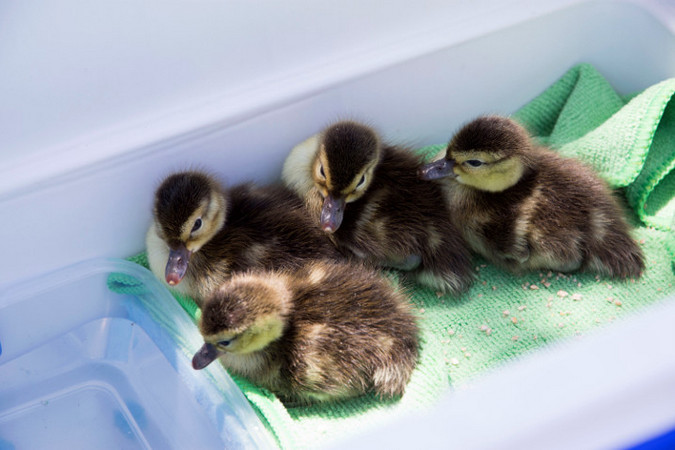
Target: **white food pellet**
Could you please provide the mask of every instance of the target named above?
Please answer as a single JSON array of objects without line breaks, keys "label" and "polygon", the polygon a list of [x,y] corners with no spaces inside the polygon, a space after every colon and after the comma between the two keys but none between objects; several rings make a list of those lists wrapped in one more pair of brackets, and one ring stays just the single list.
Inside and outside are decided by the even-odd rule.
[{"label": "white food pellet", "polygon": [[569,295],[568,292],[567,292],[563,290],[559,290],[557,293],[557,296],[563,298],[568,296]]}]

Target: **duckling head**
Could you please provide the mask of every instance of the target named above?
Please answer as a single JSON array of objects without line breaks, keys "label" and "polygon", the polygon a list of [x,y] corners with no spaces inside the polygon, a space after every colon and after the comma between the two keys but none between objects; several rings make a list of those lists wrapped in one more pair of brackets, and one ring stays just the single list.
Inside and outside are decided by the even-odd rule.
[{"label": "duckling head", "polygon": [[224,226],[226,213],[226,202],[222,189],[215,180],[204,174],[196,172],[184,172],[174,174],[165,179],[156,192],[153,212],[156,224],[156,230],[161,239],[165,241],[170,249],[165,271],[165,277],[168,284],[173,285],[180,283],[187,271],[190,258]]},{"label": "duckling head", "polygon": [[499,192],[509,188],[518,182],[529,165],[528,154],[533,147],[532,141],[524,128],[511,119],[497,116],[484,116],[476,119],[466,125],[457,132],[448,145],[445,157],[421,167],[418,172],[420,179],[431,180],[448,176],[454,178],[459,183],[482,191]]},{"label": "duckling head", "polygon": [[205,343],[193,357],[192,364],[195,369],[202,369],[224,353],[243,355],[261,350],[282,336],[286,325],[291,302],[291,293],[282,279],[274,276],[243,275],[236,275],[205,302],[199,324]]},{"label": "duckling head", "polygon": [[380,158],[380,142],[377,134],[370,127],[351,121],[341,121],[324,130],[321,136],[318,152],[312,170],[314,183],[324,199],[320,220],[322,228],[325,232],[332,233],[338,229],[342,221],[346,204],[357,200],[363,196],[371,182],[373,174]]}]

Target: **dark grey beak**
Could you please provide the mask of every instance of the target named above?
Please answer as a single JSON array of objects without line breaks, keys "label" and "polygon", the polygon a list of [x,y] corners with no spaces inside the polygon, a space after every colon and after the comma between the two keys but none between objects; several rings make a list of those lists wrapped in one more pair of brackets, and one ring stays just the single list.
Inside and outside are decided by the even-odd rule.
[{"label": "dark grey beak", "polygon": [[331,233],[335,232],[339,227],[343,219],[345,204],[345,200],[342,198],[335,198],[330,194],[325,197],[321,213],[320,220],[321,226],[324,232]]},{"label": "dark grey beak", "polygon": [[455,163],[453,159],[449,160],[444,158],[422,166],[418,170],[418,177],[423,180],[431,180],[441,178],[448,176],[455,177],[453,170]]},{"label": "dark grey beak", "polygon": [[192,367],[196,370],[200,370],[208,366],[212,362],[217,359],[220,353],[214,345],[207,343],[206,342],[194,356],[192,360]]},{"label": "dark grey beak", "polygon": [[180,243],[174,248],[170,249],[169,255],[165,271],[166,282],[171,286],[179,284],[185,275],[187,270],[191,252],[187,250],[184,244]]}]

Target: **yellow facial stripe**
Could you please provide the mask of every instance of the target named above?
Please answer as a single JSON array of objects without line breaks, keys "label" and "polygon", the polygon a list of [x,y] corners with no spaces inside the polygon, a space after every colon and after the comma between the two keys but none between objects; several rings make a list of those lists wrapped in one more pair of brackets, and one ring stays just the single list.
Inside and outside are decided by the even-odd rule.
[{"label": "yellow facial stripe", "polygon": [[469,160],[479,160],[485,163],[490,164],[500,160],[505,156],[500,153],[487,152],[476,150],[475,151],[459,152],[453,151],[452,155],[455,160],[457,164],[461,164]]},{"label": "yellow facial stripe", "polygon": [[[181,238],[189,251],[193,252],[197,251],[217,233],[222,226],[225,220],[225,211],[226,207],[224,198],[218,192],[212,192],[209,200],[202,203],[190,216],[183,225],[181,231]],[[193,233],[192,228],[199,217],[202,221],[201,227]]]},{"label": "yellow facial stripe", "polygon": [[[330,176],[329,167],[327,163],[327,158],[325,154],[325,148],[323,144],[322,144],[319,149],[314,165],[314,175],[315,181],[321,181],[328,185],[329,185],[330,181]],[[320,173],[323,168],[323,175]]]},{"label": "yellow facial stripe", "polygon": [[191,232],[196,220],[201,217],[203,221],[207,218],[207,208],[210,202],[205,200],[189,217],[184,223],[181,229],[181,239],[186,243],[190,238]]}]

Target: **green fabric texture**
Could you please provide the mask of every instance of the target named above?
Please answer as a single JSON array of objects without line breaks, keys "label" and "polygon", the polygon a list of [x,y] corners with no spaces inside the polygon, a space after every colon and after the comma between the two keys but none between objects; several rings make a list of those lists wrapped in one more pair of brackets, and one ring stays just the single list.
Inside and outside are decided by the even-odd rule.
[{"label": "green fabric texture", "polygon": [[[422,287],[410,286],[411,297],[422,332],[421,360],[403,398],[398,401],[379,401],[371,396],[335,403],[301,407],[283,404],[273,395],[238,377],[234,379],[283,448],[314,448],[396,417],[433,406],[442,393],[462,386],[479,375],[529,351],[550,351],[549,342],[569,338],[578,338],[675,294],[675,232],[668,230],[673,218],[668,219],[675,194],[672,171],[673,151],[665,151],[675,138],[669,104],[675,86],[672,80],[658,84],[633,97],[630,101],[613,91],[607,82],[590,66],[581,64],[514,115],[536,135],[565,154],[579,157],[595,167],[614,187],[624,187],[630,204],[638,213],[627,212],[634,227],[634,235],[646,255],[646,271],[640,280],[614,281],[587,274],[562,274],[544,271],[517,277],[504,272],[480,259],[475,259],[476,281],[470,290],[459,298],[443,296]],[[194,317],[198,310],[190,299],[178,298],[182,306]],[[438,153],[445,145],[436,145],[419,150],[428,155]],[[147,260],[141,254],[135,261],[147,267]],[[400,275],[393,271],[386,273],[396,281]],[[399,283],[408,285],[402,276]]]},{"label": "green fabric texture", "polygon": [[617,93],[595,68],[585,63],[574,67],[548,89],[517,112],[514,117],[526,126],[531,133],[543,143],[558,149],[561,154],[577,158],[591,165],[614,188],[626,188],[626,195],[630,205],[645,224],[666,230],[673,226],[675,218],[675,107],[671,101],[675,90],[675,79],[669,79],[650,87],[637,95],[623,96]]}]

